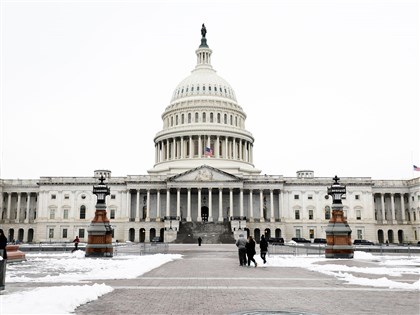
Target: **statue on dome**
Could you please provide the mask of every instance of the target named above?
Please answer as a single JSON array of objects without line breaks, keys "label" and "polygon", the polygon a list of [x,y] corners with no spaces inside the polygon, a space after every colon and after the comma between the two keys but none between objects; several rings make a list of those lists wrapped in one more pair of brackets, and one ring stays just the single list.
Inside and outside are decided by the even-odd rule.
[{"label": "statue on dome", "polygon": [[204,24],[205,23],[202,24],[201,33],[203,38],[207,37],[206,36],[206,32],[207,34],[206,28]]}]

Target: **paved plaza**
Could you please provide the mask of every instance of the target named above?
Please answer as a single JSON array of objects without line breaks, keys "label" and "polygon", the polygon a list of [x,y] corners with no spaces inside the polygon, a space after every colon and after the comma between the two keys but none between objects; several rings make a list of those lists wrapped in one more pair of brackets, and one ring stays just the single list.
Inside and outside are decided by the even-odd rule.
[{"label": "paved plaza", "polygon": [[[183,259],[170,262],[135,279],[125,280],[104,280],[103,283],[113,287],[114,291],[76,309],[75,314],[259,314],[255,311],[270,311],[274,314],[284,312],[300,312],[325,315],[330,314],[420,314],[420,291],[394,289],[349,285],[333,277],[301,268],[257,267],[240,267],[235,246],[231,245],[174,245],[170,244],[169,253],[178,253],[183,255]],[[351,265],[363,267],[364,263],[353,259]],[[413,282],[419,279],[402,278],[401,281]],[[332,261],[337,264],[344,263],[340,260]]]}]

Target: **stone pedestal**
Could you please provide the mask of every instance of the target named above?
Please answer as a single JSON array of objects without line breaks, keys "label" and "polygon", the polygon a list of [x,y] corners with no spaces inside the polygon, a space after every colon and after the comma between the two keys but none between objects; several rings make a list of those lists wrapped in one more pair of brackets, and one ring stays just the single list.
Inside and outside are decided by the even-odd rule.
[{"label": "stone pedestal", "polygon": [[326,229],[326,236],[327,244],[325,250],[325,254],[326,258],[353,258],[354,252],[351,239],[351,230],[346,220],[343,215],[343,209],[336,209],[335,210],[333,206],[332,216]]},{"label": "stone pedestal", "polygon": [[88,242],[85,251],[85,257],[113,257],[112,234],[112,228],[105,209],[96,209],[95,216],[87,230],[88,232]]}]

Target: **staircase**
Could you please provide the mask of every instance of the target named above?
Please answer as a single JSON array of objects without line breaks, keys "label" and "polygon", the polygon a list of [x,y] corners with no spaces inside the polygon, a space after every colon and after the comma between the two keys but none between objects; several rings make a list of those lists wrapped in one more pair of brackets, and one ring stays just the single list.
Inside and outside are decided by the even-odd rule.
[{"label": "staircase", "polygon": [[230,222],[180,222],[179,230],[176,239],[173,243],[184,243],[186,244],[197,243],[197,238],[202,237],[202,244],[231,244],[235,243],[235,239],[231,230]]}]

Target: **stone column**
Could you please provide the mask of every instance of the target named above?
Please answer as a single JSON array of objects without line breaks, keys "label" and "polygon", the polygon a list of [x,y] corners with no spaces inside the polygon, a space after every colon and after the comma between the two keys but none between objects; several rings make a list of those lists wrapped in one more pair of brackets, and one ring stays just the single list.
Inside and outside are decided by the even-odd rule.
[{"label": "stone column", "polygon": [[21,192],[18,192],[17,207],[17,211],[15,221],[17,223],[19,222],[21,209],[20,210],[21,206]]},{"label": "stone column", "polygon": [[202,140],[200,135],[198,138],[199,143],[198,144],[198,148],[199,152],[198,153],[198,157],[200,158],[202,157],[202,153],[203,149],[202,146]]},{"label": "stone column", "polygon": [[26,214],[25,218],[24,223],[29,223],[29,217],[30,203],[31,193],[29,193],[31,192],[27,193],[27,201]]},{"label": "stone column", "polygon": [[230,203],[230,217],[233,217],[233,190],[234,189],[230,188],[229,195],[230,201],[229,199]]},{"label": "stone column", "polygon": [[213,222],[213,218],[212,203],[212,188],[210,188],[208,189],[209,193],[208,197],[209,199],[209,215],[208,220],[209,222]]},{"label": "stone column", "polygon": [[197,210],[198,212],[197,221],[200,222],[202,221],[201,212],[201,188],[198,188],[198,190],[197,195],[198,193],[197,202]]},{"label": "stone column", "polygon": [[406,221],[405,213],[404,198],[404,194],[401,193],[400,196],[401,208],[402,216],[402,220],[403,222]]},{"label": "stone column", "polygon": [[160,216],[161,198],[160,191],[158,188],[157,193],[157,214],[156,221],[160,222]]},{"label": "stone column", "polygon": [[391,195],[391,205],[392,221],[394,222],[396,220],[395,211],[395,206],[394,201],[395,203],[394,197],[394,193],[389,194]]},{"label": "stone column", "polygon": [[188,188],[187,193],[187,222],[191,222],[192,221],[191,214],[191,188]]},{"label": "stone column", "polygon": [[228,137],[225,137],[225,151],[224,158],[227,159],[229,158],[228,141]]},{"label": "stone column", "polygon": [[177,214],[176,214],[179,219],[180,219],[181,214],[180,213],[180,188],[177,188],[177,205],[176,210],[177,208]]},{"label": "stone column", "polygon": [[147,189],[147,195],[146,199],[147,197],[146,204],[146,222],[150,222],[150,189]]},{"label": "stone column", "polygon": [[220,158],[220,138],[221,137],[217,136],[216,141],[217,145],[215,146],[215,150],[216,158]]},{"label": "stone column", "polygon": [[185,154],[184,150],[185,152],[184,145],[184,139],[185,138],[181,137],[181,153],[180,158],[183,159],[184,159]]},{"label": "stone column", "polygon": [[282,218],[283,204],[284,195],[283,197],[283,191],[281,191],[283,190],[279,191],[279,210],[278,208],[279,214],[279,220],[282,221],[281,218]]},{"label": "stone column", "polygon": [[175,160],[176,158],[176,138],[172,138],[172,144],[173,142],[172,151],[172,160]]},{"label": "stone column", "polygon": [[131,194],[129,189],[128,188],[126,197],[127,201],[127,210],[128,218],[131,219]]},{"label": "stone column", "polygon": [[[142,213],[140,216],[140,190],[136,190],[136,206],[135,221],[137,222],[144,218]],[[130,201],[131,203],[131,199],[130,197]]]},{"label": "stone column", "polygon": [[243,217],[244,215],[243,200],[243,190],[244,189],[240,188],[240,216]]},{"label": "stone column", "polygon": [[236,144],[236,140],[237,139],[233,138],[232,147],[233,153],[232,151],[233,159],[236,160],[237,160],[237,155]]},{"label": "stone column", "polygon": [[381,209],[382,217],[382,221],[385,221],[386,220],[385,213],[385,207],[384,198],[384,194],[380,193],[381,203]]},{"label": "stone column", "polygon": [[192,136],[189,136],[189,158],[192,158],[193,156],[193,147]]},{"label": "stone column", "polygon": [[167,189],[166,198],[166,216],[170,216],[170,189]]},{"label": "stone column", "polygon": [[270,193],[270,222],[275,222],[274,209],[274,202],[273,195],[273,191],[271,188]]},{"label": "stone column", "polygon": [[254,190],[250,189],[249,196],[249,210],[250,222],[254,222],[253,211],[253,191]]},{"label": "stone column", "polygon": [[260,222],[265,222],[264,214],[263,209],[263,190],[260,190]]},{"label": "stone column", "polygon": [[223,222],[223,188],[219,188],[219,216],[218,220],[219,222]]},{"label": "stone column", "polygon": [[166,139],[165,149],[165,153],[166,157],[165,160],[168,161],[169,159],[169,146],[170,148],[169,143],[169,139]]}]

